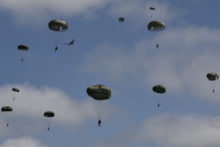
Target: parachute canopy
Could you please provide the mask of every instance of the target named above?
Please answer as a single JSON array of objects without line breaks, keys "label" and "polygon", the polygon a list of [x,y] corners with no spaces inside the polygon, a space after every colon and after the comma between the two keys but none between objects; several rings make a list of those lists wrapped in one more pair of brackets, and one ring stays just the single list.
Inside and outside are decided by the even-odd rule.
[{"label": "parachute canopy", "polygon": [[62,20],[54,19],[55,20],[51,20],[48,24],[49,29],[53,31],[62,32],[67,30],[68,29],[68,25],[66,21]]},{"label": "parachute canopy", "polygon": [[153,20],[155,21],[151,21],[148,25],[148,30],[151,31],[159,31],[164,30],[166,26],[165,25],[163,22],[157,21]]},{"label": "parachute canopy", "polygon": [[208,73],[207,76],[207,77],[210,81],[214,81],[218,79],[219,77],[217,73],[213,72],[212,73]]},{"label": "parachute canopy", "polygon": [[29,47],[27,45],[21,44],[16,47],[18,48],[16,49],[25,51],[29,50]]},{"label": "parachute canopy", "polygon": [[17,88],[12,88],[12,91],[17,92],[21,91]]},{"label": "parachute canopy", "polygon": [[55,115],[55,113],[51,111],[47,111],[44,113],[44,117],[54,117]]},{"label": "parachute canopy", "polygon": [[125,20],[125,18],[123,17],[119,17],[118,21],[119,19],[119,22],[124,22]]},{"label": "parachute canopy", "polygon": [[166,88],[164,86],[160,85],[155,85],[152,89],[154,92],[162,94],[166,92]]},{"label": "parachute canopy", "polygon": [[9,112],[13,111],[13,108],[9,106],[3,106],[1,109],[2,112]]},{"label": "parachute canopy", "polygon": [[87,88],[87,94],[93,98],[93,99],[98,100],[105,100],[110,98],[111,96],[111,92],[110,88],[106,87],[108,86],[100,85],[94,85]]},{"label": "parachute canopy", "polygon": [[148,8],[151,10],[155,10],[157,8],[153,7]]}]

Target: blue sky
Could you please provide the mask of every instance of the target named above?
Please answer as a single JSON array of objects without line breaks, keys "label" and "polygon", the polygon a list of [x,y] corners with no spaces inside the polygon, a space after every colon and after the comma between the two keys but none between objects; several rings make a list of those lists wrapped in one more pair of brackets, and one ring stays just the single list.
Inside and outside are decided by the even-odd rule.
[{"label": "blue sky", "polygon": [[[0,54],[0,67],[1,71],[0,88],[0,106],[11,105],[15,110],[10,114],[1,114],[0,121],[0,147],[17,147],[21,146],[36,147],[55,147],[66,146],[89,147],[144,147],[148,146],[155,147],[220,147],[220,108],[220,86],[219,82],[209,82],[206,77],[207,72],[215,72],[220,73],[220,53],[219,49],[220,43],[220,32],[218,15],[220,2],[216,0],[209,1],[205,0],[188,0],[184,1],[176,0],[97,0],[18,0],[0,0],[0,40],[1,45]],[[93,108],[98,105],[86,94],[87,87],[96,84],[104,84],[112,89],[112,97],[103,107]],[[62,19],[69,23],[68,31],[60,33],[53,32],[48,29],[48,22],[53,19]],[[162,21],[167,25],[164,31],[155,33],[147,31],[147,24],[152,20],[151,13],[153,14],[153,19]],[[152,87],[158,84],[162,84],[167,88],[167,92],[163,95],[154,94]],[[97,127],[96,109],[104,112],[102,128]],[[52,120],[47,120],[42,116],[45,110],[53,110],[56,114]],[[30,48],[28,52],[21,52],[16,49],[19,44],[27,44]],[[15,95],[11,90],[12,87],[18,87],[21,91]],[[75,38],[74,46],[62,45]],[[125,17],[125,23],[118,22],[118,17]],[[148,11],[150,6],[157,7],[155,12]],[[161,108],[155,108],[159,99],[161,104]],[[156,41],[160,43],[160,49],[155,48]],[[6,121],[10,121],[10,127],[5,127]],[[51,125],[51,131],[47,131],[47,125]],[[59,50],[54,52],[57,43]],[[216,90],[213,95],[212,91],[213,86]],[[24,56],[24,62],[19,61]],[[16,95],[16,101],[11,99]]]}]

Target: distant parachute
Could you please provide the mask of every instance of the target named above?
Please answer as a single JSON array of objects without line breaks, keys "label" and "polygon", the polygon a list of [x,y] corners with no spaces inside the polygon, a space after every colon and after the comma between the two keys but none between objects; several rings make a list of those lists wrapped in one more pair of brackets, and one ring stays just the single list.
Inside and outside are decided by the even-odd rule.
[{"label": "distant parachute", "polygon": [[151,6],[149,9],[152,10],[156,10],[156,8]]},{"label": "distant parachute", "polygon": [[154,20],[155,21],[151,21],[148,25],[148,30],[151,31],[161,31],[165,29],[166,27],[164,23],[163,22]]},{"label": "distant parachute", "polygon": [[[17,46],[17,49],[20,51],[28,51],[29,49],[29,47],[27,45],[21,44]],[[21,59],[21,62],[25,61],[24,60],[23,56]]]},{"label": "distant parachute", "polygon": [[16,92],[20,92],[21,91],[17,88],[12,88],[12,91]]},{"label": "distant parachute", "polygon": [[51,20],[48,24],[49,29],[53,31],[55,31],[62,32],[67,30],[68,29],[68,25],[66,21],[62,20],[54,19],[55,20]]},{"label": "distant parachute", "polygon": [[54,117],[55,115],[55,113],[51,111],[47,111],[44,113],[44,117]]},{"label": "distant parachute", "polygon": [[124,22],[125,20],[125,18],[123,17],[119,17],[118,21],[119,19],[119,22]]},{"label": "distant parachute", "polygon": [[[1,112],[5,112],[4,113],[8,112],[12,112],[13,110],[13,108],[9,106],[4,106],[1,108]],[[6,127],[9,127],[9,121],[7,121]]]},{"label": "distant parachute", "polygon": [[13,110],[13,108],[9,106],[4,106],[1,108],[1,112],[12,112]]},{"label": "distant parachute", "polygon": [[[212,72],[210,73],[209,73],[206,75],[209,81],[213,82],[219,79],[219,75],[217,73],[213,72]],[[212,90],[213,94],[215,91],[214,87],[214,83],[212,84],[213,86],[213,92]]]},{"label": "distant parachute", "polygon": [[[55,117],[55,113],[51,111],[47,111],[44,113],[44,117],[48,118],[52,118]],[[48,129],[47,127],[48,131],[50,130],[50,126],[48,124]]]},{"label": "distant parachute", "polygon": [[[155,93],[162,94],[164,94],[166,92],[166,88],[162,85],[155,85],[152,89]],[[158,107],[159,109],[160,105],[160,100],[158,100],[157,108]]]},{"label": "distant parachute", "polygon": [[16,47],[18,48],[16,49],[25,51],[29,50],[29,47],[27,45],[21,44]]},{"label": "distant parachute", "polygon": [[95,100],[94,104],[94,108],[96,111],[98,119],[98,125],[100,128],[101,124],[101,118],[104,112],[105,108],[104,102],[106,102],[109,98],[110,100],[111,94],[111,90],[107,86],[101,85],[94,85],[87,88],[87,94]]}]

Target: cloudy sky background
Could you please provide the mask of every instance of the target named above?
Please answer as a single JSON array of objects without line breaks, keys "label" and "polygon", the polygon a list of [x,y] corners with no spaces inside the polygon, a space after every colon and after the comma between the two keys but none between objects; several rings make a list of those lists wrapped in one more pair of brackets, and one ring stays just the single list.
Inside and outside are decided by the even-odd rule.
[{"label": "cloudy sky background", "polygon": [[[90,147],[134,147],[143,147],[147,146],[160,147],[220,147],[220,98],[220,82],[209,82],[206,77],[207,72],[215,72],[220,73],[220,53],[219,49],[220,43],[220,21],[216,17],[219,13],[219,1],[195,0],[180,1],[176,0],[116,0],[26,0],[0,0],[0,40],[1,45],[0,54],[1,77],[0,82],[0,106],[11,105],[15,110],[9,114],[0,113],[0,147],[54,147],[67,146]],[[93,108],[97,106],[86,94],[86,87],[96,84],[103,84],[111,88],[113,97],[105,104],[105,108]],[[54,33],[48,29],[48,22],[55,18],[67,20],[70,30],[60,33]],[[154,19],[164,21],[167,27],[165,31],[153,33],[147,31],[147,24],[151,19],[151,12]],[[159,95],[152,92],[152,85],[161,84],[167,87],[167,94]],[[104,111],[103,123],[101,128],[97,127],[97,111]],[[48,110],[53,110],[56,114],[55,118],[48,120],[43,117],[43,113]],[[18,44],[27,44],[30,48],[28,52],[20,52],[16,49]],[[62,44],[72,40],[76,41],[74,46],[66,46]],[[21,91],[16,94],[11,91],[11,87],[18,87]],[[120,16],[125,17],[125,22],[121,23],[117,21]],[[157,7],[155,12],[148,11],[150,6]],[[154,48],[157,41],[160,45],[160,49]],[[156,106],[159,99],[161,106],[158,110]],[[57,43],[60,50],[54,52]],[[51,125],[51,131],[47,131],[47,125]],[[10,122],[10,127],[6,128],[6,122]],[[214,86],[215,94],[211,93]],[[19,61],[24,56],[24,62]]]}]

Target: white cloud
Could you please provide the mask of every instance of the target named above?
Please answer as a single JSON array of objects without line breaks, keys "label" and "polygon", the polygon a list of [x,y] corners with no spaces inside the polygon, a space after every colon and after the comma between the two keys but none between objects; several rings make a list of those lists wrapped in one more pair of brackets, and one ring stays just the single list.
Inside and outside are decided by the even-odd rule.
[{"label": "white cloud", "polygon": [[5,142],[0,145],[0,147],[47,147],[47,146],[32,138],[28,137],[22,137],[24,138],[13,139],[9,139],[5,141]]},{"label": "white cloud", "polygon": [[24,20],[29,19],[32,21],[38,21],[39,19],[43,19],[49,17],[47,16],[65,15],[69,16],[70,15],[83,14],[87,13],[88,14],[101,7],[107,3],[107,0],[61,0],[63,1],[57,0],[18,0],[20,1],[14,0],[1,0],[0,3],[0,8],[7,10],[12,13],[21,20]]},{"label": "white cloud", "polygon": [[186,115],[182,116],[172,115],[163,115],[161,116],[156,116],[147,120],[146,121],[143,125],[139,134],[142,139],[147,142],[148,141],[153,141],[155,144],[160,145],[166,146],[191,147],[207,147],[209,146],[216,147],[220,145],[220,139],[219,141],[220,131],[220,117],[205,117],[194,115]]}]

